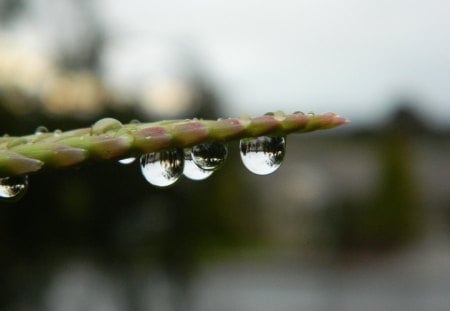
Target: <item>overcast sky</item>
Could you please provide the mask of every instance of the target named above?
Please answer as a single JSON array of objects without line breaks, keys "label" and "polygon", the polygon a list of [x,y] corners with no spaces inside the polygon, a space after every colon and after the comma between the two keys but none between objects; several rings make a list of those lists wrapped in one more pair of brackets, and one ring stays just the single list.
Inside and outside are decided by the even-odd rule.
[{"label": "overcast sky", "polygon": [[434,110],[434,116],[444,120],[450,118],[450,2],[446,0],[276,0],[179,0],[157,1],[133,0],[101,0],[102,14],[117,41],[109,53],[109,65],[116,64],[111,70],[112,79],[126,77],[140,76],[137,71],[152,71],[177,70],[177,49],[181,46],[188,47],[225,97],[228,111],[236,113],[259,113],[267,110],[282,109],[287,111],[300,110],[322,112],[331,110],[358,120],[372,119],[387,113],[392,107],[391,101],[396,96],[405,94],[416,97],[428,105],[422,109]]},{"label": "overcast sky", "polygon": [[320,112],[333,111],[357,121],[373,121],[392,110],[392,100],[398,95],[411,95],[422,103],[420,109],[430,111],[431,116],[447,123],[450,118],[450,1],[446,0],[260,0],[166,0],[162,1],[140,0],[98,0],[98,12],[108,34],[104,69],[109,83],[135,91],[153,78],[163,75],[180,74],[189,69],[188,63],[198,66],[206,79],[210,79],[223,97],[227,114],[257,114],[280,108],[288,112],[298,110]]}]

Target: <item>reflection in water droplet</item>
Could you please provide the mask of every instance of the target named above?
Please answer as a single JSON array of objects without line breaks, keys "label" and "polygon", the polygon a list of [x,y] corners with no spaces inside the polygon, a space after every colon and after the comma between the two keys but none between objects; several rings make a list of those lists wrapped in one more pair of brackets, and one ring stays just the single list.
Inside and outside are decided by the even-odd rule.
[{"label": "reflection in water droplet", "polygon": [[192,180],[203,180],[209,177],[214,171],[212,170],[205,170],[196,165],[192,159],[192,155],[191,150],[189,150],[185,152],[185,156],[184,169],[183,174],[188,178]]},{"label": "reflection in water droplet", "polygon": [[122,164],[126,165],[129,164],[133,163],[136,159],[135,157],[128,157],[130,158],[126,158],[118,160],[119,163]]},{"label": "reflection in water droplet", "polygon": [[28,187],[28,176],[24,175],[25,176],[20,176],[8,177],[0,178],[0,199],[9,200],[16,200],[22,197],[25,193]]},{"label": "reflection in water droplet", "polygon": [[44,126],[38,126],[35,131],[35,134],[38,135],[42,134],[47,133],[49,132],[48,128]]},{"label": "reflection in water droplet", "polygon": [[148,182],[156,186],[163,187],[171,185],[177,181],[183,172],[184,164],[184,154],[182,149],[175,149],[160,152],[150,153],[142,155],[140,159],[141,170],[143,175]]},{"label": "reflection in water droplet", "polygon": [[268,136],[260,136],[262,137],[241,139],[240,144],[240,153],[243,164],[252,172],[259,175],[266,175],[272,173],[280,167],[285,154],[285,150],[286,146],[284,137]]},{"label": "reflection in water droplet", "polygon": [[228,149],[226,145],[222,143],[218,142],[209,142],[192,147],[191,151],[192,159],[196,165],[205,170],[215,170],[219,168],[225,161],[227,157],[228,153]]}]

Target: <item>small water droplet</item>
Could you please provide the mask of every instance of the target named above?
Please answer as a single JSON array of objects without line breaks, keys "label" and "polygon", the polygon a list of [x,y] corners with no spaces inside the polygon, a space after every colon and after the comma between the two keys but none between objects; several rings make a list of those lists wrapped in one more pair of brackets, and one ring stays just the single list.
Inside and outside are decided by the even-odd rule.
[{"label": "small water droplet", "polygon": [[134,157],[130,157],[128,158],[124,158],[117,161],[121,164],[127,165],[132,163],[137,159]]},{"label": "small water droplet", "polygon": [[273,112],[268,112],[263,115],[267,116],[273,116],[276,114]]},{"label": "small water droplet", "polygon": [[305,113],[301,111],[296,111],[292,114],[299,114],[304,115]]},{"label": "small water droplet", "polygon": [[55,129],[53,133],[55,137],[57,137],[61,136],[62,132],[63,131],[59,129]]},{"label": "small water droplet", "polygon": [[47,127],[43,126],[38,126],[35,131],[35,135],[40,135],[46,133],[50,132],[49,131]]},{"label": "small water droplet", "polygon": [[219,168],[225,161],[227,157],[228,153],[228,149],[226,145],[222,143],[216,141],[197,145],[191,148],[191,153],[193,162],[199,167],[205,170],[215,170]]},{"label": "small water droplet", "polygon": [[192,159],[192,155],[191,150],[189,150],[185,152],[184,163],[184,169],[183,174],[188,178],[192,180],[203,180],[209,177],[214,171],[212,170],[205,170],[196,165]]},{"label": "small water droplet", "polygon": [[240,144],[240,153],[243,164],[252,172],[259,175],[266,175],[272,173],[279,168],[284,157],[286,145],[284,137],[272,136],[262,136],[255,138],[249,138],[241,139]]},{"label": "small water droplet", "polygon": [[28,187],[28,175],[19,176],[9,177],[0,178],[0,199],[9,200],[16,200],[21,198],[25,193]]},{"label": "small water droplet", "polygon": [[128,123],[133,124],[140,124],[141,122],[137,119],[133,119]]},{"label": "small water droplet", "polygon": [[145,154],[141,156],[140,160],[141,170],[144,177],[150,184],[161,187],[169,186],[177,181],[183,172],[184,166],[184,154],[182,149],[173,149],[175,150],[170,150]]},{"label": "small water droplet", "polygon": [[113,118],[104,118],[99,120],[92,125],[91,132],[92,134],[99,135],[103,134],[109,131],[116,130],[120,129],[122,127],[122,123],[119,121]]}]

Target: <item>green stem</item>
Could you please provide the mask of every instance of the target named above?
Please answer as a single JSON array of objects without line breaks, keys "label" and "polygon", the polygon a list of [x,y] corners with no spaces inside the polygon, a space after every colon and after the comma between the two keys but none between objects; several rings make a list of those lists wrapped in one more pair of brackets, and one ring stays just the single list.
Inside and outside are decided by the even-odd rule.
[{"label": "green stem", "polygon": [[266,135],[276,135],[283,136],[293,133],[299,133],[332,128],[348,123],[346,119],[331,113],[319,115],[298,113],[288,115],[278,112],[262,116],[221,119],[215,121],[211,120],[175,120],[150,123],[134,123],[123,125],[117,120],[109,118],[102,119],[95,123],[92,127],[64,132],[42,133],[20,137],[5,136],[0,138],[0,177],[20,175],[41,171],[47,169],[55,169],[73,166],[89,161],[104,161],[135,156],[145,153],[154,152],[172,148],[184,148],[208,141],[221,141],[225,142],[242,138]]}]

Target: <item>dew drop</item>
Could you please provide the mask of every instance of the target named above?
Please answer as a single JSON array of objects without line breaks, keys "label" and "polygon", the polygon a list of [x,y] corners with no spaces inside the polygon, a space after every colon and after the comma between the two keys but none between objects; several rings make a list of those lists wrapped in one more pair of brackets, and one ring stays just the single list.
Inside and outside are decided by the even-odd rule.
[{"label": "dew drop", "polygon": [[132,163],[137,159],[134,157],[130,157],[128,158],[124,158],[117,161],[121,164],[127,165]]},{"label": "dew drop", "polygon": [[20,199],[25,193],[28,187],[28,175],[19,176],[9,177],[0,178],[0,199],[8,200],[10,201]]},{"label": "dew drop", "polygon": [[204,170],[194,163],[192,156],[191,150],[189,150],[185,152],[184,159],[184,168],[183,175],[192,180],[203,180],[209,177],[214,171],[212,170]]},{"label": "dew drop", "polygon": [[38,126],[35,131],[36,136],[37,135],[40,135],[46,133],[50,132],[49,131],[47,127],[43,126]]},{"label": "dew drop", "polygon": [[199,167],[204,170],[215,170],[219,168],[225,161],[227,157],[228,153],[228,149],[226,145],[222,143],[216,141],[197,145],[191,148],[191,153],[193,162]]},{"label": "dew drop", "polygon": [[100,135],[105,133],[109,131],[116,130],[120,129],[122,127],[122,123],[119,121],[113,118],[103,118],[94,123],[91,128],[91,133],[96,135]]},{"label": "dew drop", "polygon": [[284,137],[274,136],[262,136],[255,138],[249,138],[241,139],[240,144],[240,153],[242,161],[246,168],[252,172],[259,175],[265,175],[270,174],[277,170],[281,164],[285,154],[286,145]]},{"label": "dew drop", "polygon": [[150,184],[161,187],[169,186],[177,181],[183,172],[184,166],[184,154],[182,149],[173,149],[175,150],[170,150],[145,154],[141,156],[140,160],[141,170],[144,177]]},{"label": "dew drop", "polygon": [[57,137],[61,136],[63,132],[61,131],[63,130],[57,129],[55,130],[54,130],[53,134],[56,138]]}]

